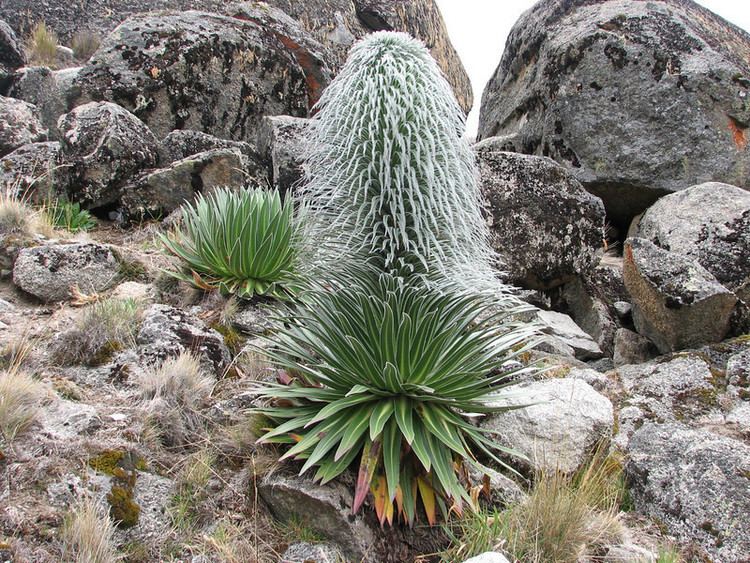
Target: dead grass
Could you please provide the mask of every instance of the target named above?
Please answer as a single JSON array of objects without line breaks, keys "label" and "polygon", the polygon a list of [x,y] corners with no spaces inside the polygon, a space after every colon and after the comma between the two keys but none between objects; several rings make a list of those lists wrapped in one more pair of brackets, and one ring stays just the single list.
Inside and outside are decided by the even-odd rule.
[{"label": "dead grass", "polygon": [[124,558],[119,555],[115,546],[115,531],[113,523],[103,507],[98,506],[92,499],[82,498],[77,501],[68,514],[61,532],[61,537],[63,544],[63,560],[78,563],[114,563],[120,561]]},{"label": "dead grass", "polygon": [[25,236],[30,236],[37,234],[50,238],[55,235],[54,227],[47,216],[41,211],[34,208],[26,198],[18,196],[13,186],[6,186],[0,189],[0,235],[15,234]]},{"label": "dead grass", "polygon": [[94,54],[101,44],[101,37],[96,33],[88,31],[81,31],[74,34],[71,40],[71,46],[76,60],[83,62],[87,61]]},{"label": "dead grass", "polygon": [[58,38],[54,32],[48,29],[44,22],[39,22],[33,28],[26,42],[27,58],[31,64],[46,66],[52,68],[56,67],[57,61],[57,51],[59,44]]},{"label": "dead grass", "polygon": [[601,449],[588,466],[572,477],[557,471],[538,474],[526,501],[495,514],[478,513],[468,514],[459,522],[459,535],[455,535],[452,547],[443,554],[443,561],[454,561],[466,559],[485,551],[500,550],[519,563],[575,563],[586,556],[598,553],[603,546],[619,544],[623,540],[624,528],[619,516],[619,509],[624,493],[620,461],[605,455]]},{"label": "dead grass", "polygon": [[31,342],[26,338],[22,338],[13,345],[4,359],[5,367],[0,373],[0,437],[4,443],[9,444],[19,435],[30,428],[37,418],[43,402],[48,395],[47,387],[24,371],[23,364],[31,350]]},{"label": "dead grass", "polygon": [[114,352],[134,346],[142,307],[138,301],[131,299],[105,299],[87,307],[74,327],[59,336],[53,348],[53,358],[59,363],[69,365],[83,364],[93,366],[102,364],[109,360]]},{"label": "dead grass", "polygon": [[179,356],[167,359],[159,367],[148,370],[140,380],[141,398],[145,403],[145,407],[150,424],[155,428],[162,443],[168,446],[184,446],[194,442],[204,434],[204,418],[199,409],[212,392],[214,380],[204,372],[197,357],[189,352],[183,352]]}]

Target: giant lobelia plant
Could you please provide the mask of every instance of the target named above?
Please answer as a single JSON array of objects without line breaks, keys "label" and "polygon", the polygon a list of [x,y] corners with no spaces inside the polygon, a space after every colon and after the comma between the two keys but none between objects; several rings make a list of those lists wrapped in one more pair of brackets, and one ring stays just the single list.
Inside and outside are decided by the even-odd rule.
[{"label": "giant lobelia plant", "polygon": [[464,117],[450,87],[424,44],[403,33],[382,32],[373,34],[353,47],[342,71],[325,91],[317,106],[318,111],[310,127],[309,147],[305,165],[306,183],[301,191],[310,208],[306,236],[312,265],[324,274],[368,259],[382,269],[399,275],[422,274],[431,279],[448,279],[473,288],[490,286],[496,292],[499,288],[490,266],[492,254],[480,208],[480,197],[473,154],[463,137]]},{"label": "giant lobelia plant", "polygon": [[527,370],[511,360],[528,349],[534,328],[512,321],[518,303],[494,277],[471,151],[462,137],[464,117],[437,65],[423,44],[402,33],[376,33],[355,45],[343,69],[322,96],[312,125],[306,167],[307,183],[301,191],[307,208],[304,261],[309,279],[316,279],[282,319],[267,352],[284,372],[278,383],[261,384],[258,392],[268,405],[260,410],[275,423],[259,441],[291,445],[281,458],[303,461],[301,473],[315,469],[314,478],[327,483],[358,461],[359,468],[352,509],[356,512],[370,495],[381,522],[393,522],[395,515],[412,524],[421,506],[430,524],[436,521],[439,508],[445,514],[474,502],[466,477],[466,463],[482,467],[477,454],[499,461],[497,442],[471,422],[471,417],[505,409],[497,393],[510,377]]}]

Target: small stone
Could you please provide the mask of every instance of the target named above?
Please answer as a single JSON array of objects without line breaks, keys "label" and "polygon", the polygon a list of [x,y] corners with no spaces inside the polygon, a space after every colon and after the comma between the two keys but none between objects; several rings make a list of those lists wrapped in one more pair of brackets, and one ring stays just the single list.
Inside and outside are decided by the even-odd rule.
[{"label": "small stone", "polygon": [[38,108],[32,104],[13,98],[0,96],[0,157],[5,155],[26,144],[46,141],[48,132],[41,123]]},{"label": "small stone", "polygon": [[648,339],[628,329],[620,328],[615,332],[613,362],[615,367],[630,364],[639,364],[644,363],[652,357],[651,349],[652,345]]},{"label": "small stone", "polygon": [[603,357],[603,352],[597,343],[585,332],[567,315],[551,311],[539,311],[536,316],[545,326],[543,331],[553,336],[572,348],[577,359],[595,359]]},{"label": "small stone", "polygon": [[496,552],[486,552],[479,555],[464,561],[464,563],[510,563],[506,557],[500,553]]}]

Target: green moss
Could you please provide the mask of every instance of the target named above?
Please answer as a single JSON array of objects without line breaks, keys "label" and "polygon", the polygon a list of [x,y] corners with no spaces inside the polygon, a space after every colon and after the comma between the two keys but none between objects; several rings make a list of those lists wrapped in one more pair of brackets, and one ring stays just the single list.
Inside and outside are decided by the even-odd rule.
[{"label": "green moss", "polygon": [[225,344],[233,354],[238,354],[244,346],[245,340],[239,332],[233,328],[224,324],[216,322],[210,325],[210,327],[217,331],[223,336]]},{"label": "green moss", "polygon": [[123,281],[139,281],[146,282],[151,280],[146,267],[141,261],[126,259],[120,256],[120,264],[118,270],[118,276]]},{"label": "green moss", "polygon": [[122,480],[125,479],[130,480],[129,474],[133,474],[133,470],[146,471],[148,468],[147,463],[143,458],[132,452],[125,450],[110,449],[112,450],[106,450],[90,459],[89,466],[101,473],[113,476]]},{"label": "green moss", "polygon": [[121,450],[105,450],[105,451],[89,460],[89,466],[96,470],[98,472],[113,476],[116,468],[120,467],[120,463],[125,456],[125,452]]},{"label": "green moss", "polygon": [[135,526],[138,522],[140,511],[140,507],[133,499],[133,489],[126,486],[113,485],[106,498],[110,506],[110,514],[118,527],[125,529]]}]

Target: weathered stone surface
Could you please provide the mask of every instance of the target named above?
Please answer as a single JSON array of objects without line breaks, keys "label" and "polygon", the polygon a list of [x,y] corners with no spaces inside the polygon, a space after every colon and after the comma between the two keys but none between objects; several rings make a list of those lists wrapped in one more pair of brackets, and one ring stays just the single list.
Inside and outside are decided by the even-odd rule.
[{"label": "weathered stone surface", "polygon": [[98,243],[71,243],[69,244],[48,244],[20,250],[13,269],[13,281],[15,285],[45,302],[56,302],[70,299],[70,288],[75,285],[84,293],[90,294],[103,291],[114,283],[118,274],[119,262],[111,248]]},{"label": "weathered stone surface", "polygon": [[307,116],[308,98],[304,70],[279,39],[255,23],[225,16],[189,10],[184,12],[134,16],[122,23],[103,42],[100,48],[80,73],[75,83],[81,92],[81,100],[109,100],[128,108],[162,138],[176,128],[203,131],[222,138],[244,141],[252,138],[263,115],[285,114]]},{"label": "weathered stone surface", "polygon": [[230,320],[233,326],[244,333],[252,335],[261,335],[268,332],[273,326],[272,316],[274,316],[273,307],[258,303],[241,303],[237,312],[232,316]]},{"label": "weathered stone surface", "polygon": [[560,340],[572,349],[576,358],[581,359],[596,359],[603,356],[603,352],[597,343],[585,332],[567,315],[552,311],[540,311],[535,315],[543,325],[542,331]]},{"label": "weathered stone surface", "polygon": [[[0,159],[0,186],[12,186],[18,195],[26,198],[36,203],[41,203],[53,196],[58,195],[55,190],[56,186],[60,180],[65,178],[66,171],[64,167],[59,167],[60,144],[56,142],[43,142],[24,145]],[[62,184],[67,185],[64,179]]]},{"label": "weathered stone surface", "polygon": [[600,299],[592,295],[595,291],[590,291],[579,278],[565,285],[562,294],[572,317],[577,325],[592,338],[607,355],[611,356],[613,352],[615,335],[617,326],[609,307]]},{"label": "weathered stone surface", "polygon": [[4,21],[0,18],[0,95],[5,95],[6,90],[9,85],[12,72],[25,64],[25,57],[23,49],[12,28]]},{"label": "weathered stone surface", "polygon": [[356,516],[351,516],[352,495],[348,488],[342,484],[334,481],[322,486],[314,484],[310,479],[286,474],[280,470],[266,475],[258,487],[258,493],[271,510],[275,517],[285,522],[294,516],[306,526],[334,542],[341,548],[347,558],[358,561],[374,561],[371,547],[374,542],[373,530],[365,523],[361,513]]},{"label": "weathered stone surface", "polygon": [[649,340],[643,336],[625,328],[620,328],[615,332],[613,351],[613,362],[615,367],[630,364],[638,364],[646,362],[651,356],[651,344]]},{"label": "weathered stone surface", "polygon": [[660,422],[688,421],[691,425],[718,419],[716,415],[719,411],[719,388],[709,365],[696,354],[687,354],[665,362],[656,360],[645,364],[620,366],[616,370],[625,393],[628,397],[625,402],[629,406],[640,409],[641,421],[648,420]]},{"label": "weathered stone surface", "polygon": [[662,353],[683,349],[722,340],[729,330],[730,317],[737,301],[737,297],[719,283],[715,277],[697,263],[680,255],[663,250],[645,239],[632,238],[625,241],[624,256],[624,278],[625,284],[632,297],[634,322],[638,332],[651,340]]},{"label": "weathered stone surface", "polygon": [[26,144],[47,141],[47,131],[41,122],[38,110],[35,105],[13,98],[0,96],[0,156],[3,156]]},{"label": "weathered stone surface", "polygon": [[527,456],[531,470],[559,470],[571,474],[586,461],[593,448],[601,441],[611,438],[613,426],[613,407],[609,399],[598,392],[581,379],[565,378],[522,383],[508,388],[509,399],[499,403],[509,405],[532,405],[527,407],[499,414],[491,415],[481,422],[482,427],[497,433],[498,442]]},{"label": "weathered stone surface", "polygon": [[290,545],[281,557],[281,563],[337,563],[343,560],[343,556],[340,550],[335,545],[328,543],[320,543],[298,542]]},{"label": "weathered stone surface", "polygon": [[203,132],[186,129],[172,131],[161,140],[159,147],[159,165],[165,166],[193,155],[204,152],[217,149],[235,149],[250,159],[258,160],[259,158],[254,146],[249,143],[218,138]]},{"label": "weathered stone surface", "polygon": [[256,145],[260,154],[264,161],[270,164],[272,186],[284,193],[290,190],[299,183],[302,177],[302,161],[308,120],[286,116],[270,116],[264,118],[258,133]]},{"label": "weathered stone surface", "polygon": [[750,124],[750,35],[695,3],[678,0],[637,1],[611,0],[543,0],[521,16],[511,32],[500,63],[483,95],[478,138],[517,133],[524,153],[550,156],[571,170],[588,189],[603,199],[609,215],[619,227],[626,227],[630,219],[664,194],[711,179],[750,188],[750,152],[747,129]]},{"label": "weathered stone surface", "polygon": [[692,429],[680,424],[664,424],[646,423],[633,435],[628,450],[629,459],[625,467],[631,496],[638,511],[654,518],[666,525],[670,533],[685,542],[697,541],[714,561],[740,561],[750,553],[750,527],[745,516],[750,513],[750,446],[740,441],[714,434],[706,430]]},{"label": "weathered stone surface", "polygon": [[107,102],[92,102],[77,107],[60,118],[58,126],[61,136],[62,157],[69,170],[70,177],[69,194],[72,201],[78,201],[88,207],[97,207],[114,203],[120,197],[120,187],[143,169],[155,166],[157,158],[157,141],[152,132],[134,115],[118,105]]},{"label": "weathered stone surface", "polygon": [[60,116],[68,111],[69,99],[72,95],[72,82],[80,70],[80,66],[54,71],[46,67],[35,66],[21,68],[14,74],[13,83],[9,91],[9,95],[33,104],[38,108],[43,126],[48,129],[50,140],[59,140],[59,135],[57,128],[57,123]]},{"label": "weathered stone surface", "polygon": [[51,440],[59,441],[75,439],[94,432],[101,427],[102,423],[94,406],[83,403],[60,399],[54,401],[42,410],[40,416],[40,433]]},{"label": "weathered stone surface", "polygon": [[636,236],[647,239],[662,248],[694,259],[714,276],[724,286],[737,294],[740,299],[750,302],[750,191],[726,184],[710,182],[690,187],[664,197],[645,212],[639,223]]},{"label": "weathered stone surface", "polygon": [[[353,42],[374,30],[389,29],[407,32],[425,42],[451,84],[464,111],[468,113],[473,101],[469,79],[450,41],[436,2],[432,0],[305,0],[270,0],[267,4],[284,12],[323,46],[323,50],[332,53],[332,61],[326,61],[333,72],[340,69]],[[143,12],[170,10],[200,10],[207,12],[236,15],[237,4],[221,0],[87,0],[86,4],[61,0],[16,0],[0,4],[0,18],[5,18],[21,36],[25,36],[36,21],[44,21],[66,42],[76,32],[86,30],[106,35],[126,18]],[[301,41],[277,14],[266,8],[267,14],[263,20],[266,25],[272,24],[273,35],[285,43],[289,53],[305,67],[309,79],[313,66],[301,59],[308,57],[312,63],[317,50],[310,47],[312,39]],[[263,10],[263,4],[252,2],[242,2],[256,10]]]},{"label": "weathered stone surface", "polygon": [[168,357],[176,356],[185,351],[191,351],[199,356],[214,375],[221,376],[229,365],[231,360],[231,355],[225,344],[222,335],[213,329],[206,327],[203,322],[190,316],[180,309],[162,304],[154,304],[145,311],[137,339],[139,346],[139,354],[145,363],[158,364]]},{"label": "weathered stone surface", "polygon": [[244,173],[246,159],[237,149],[217,149],[196,154],[173,163],[168,168],[149,171],[135,182],[122,188],[122,209],[128,220],[165,216],[186,202],[192,202],[198,193],[209,193],[213,188],[221,186],[240,188],[247,182]]},{"label": "weathered stone surface", "polygon": [[727,362],[726,370],[727,386],[727,393],[734,397],[744,401],[750,401],[750,347],[731,356]]},{"label": "weathered stone surface", "polygon": [[597,263],[596,252],[603,244],[604,220],[604,208],[600,200],[588,193],[563,167],[548,159],[482,148],[481,144],[475,147],[480,173],[480,184],[484,199],[492,246],[500,255],[509,280],[524,287],[542,289],[554,287],[592,270]]}]

